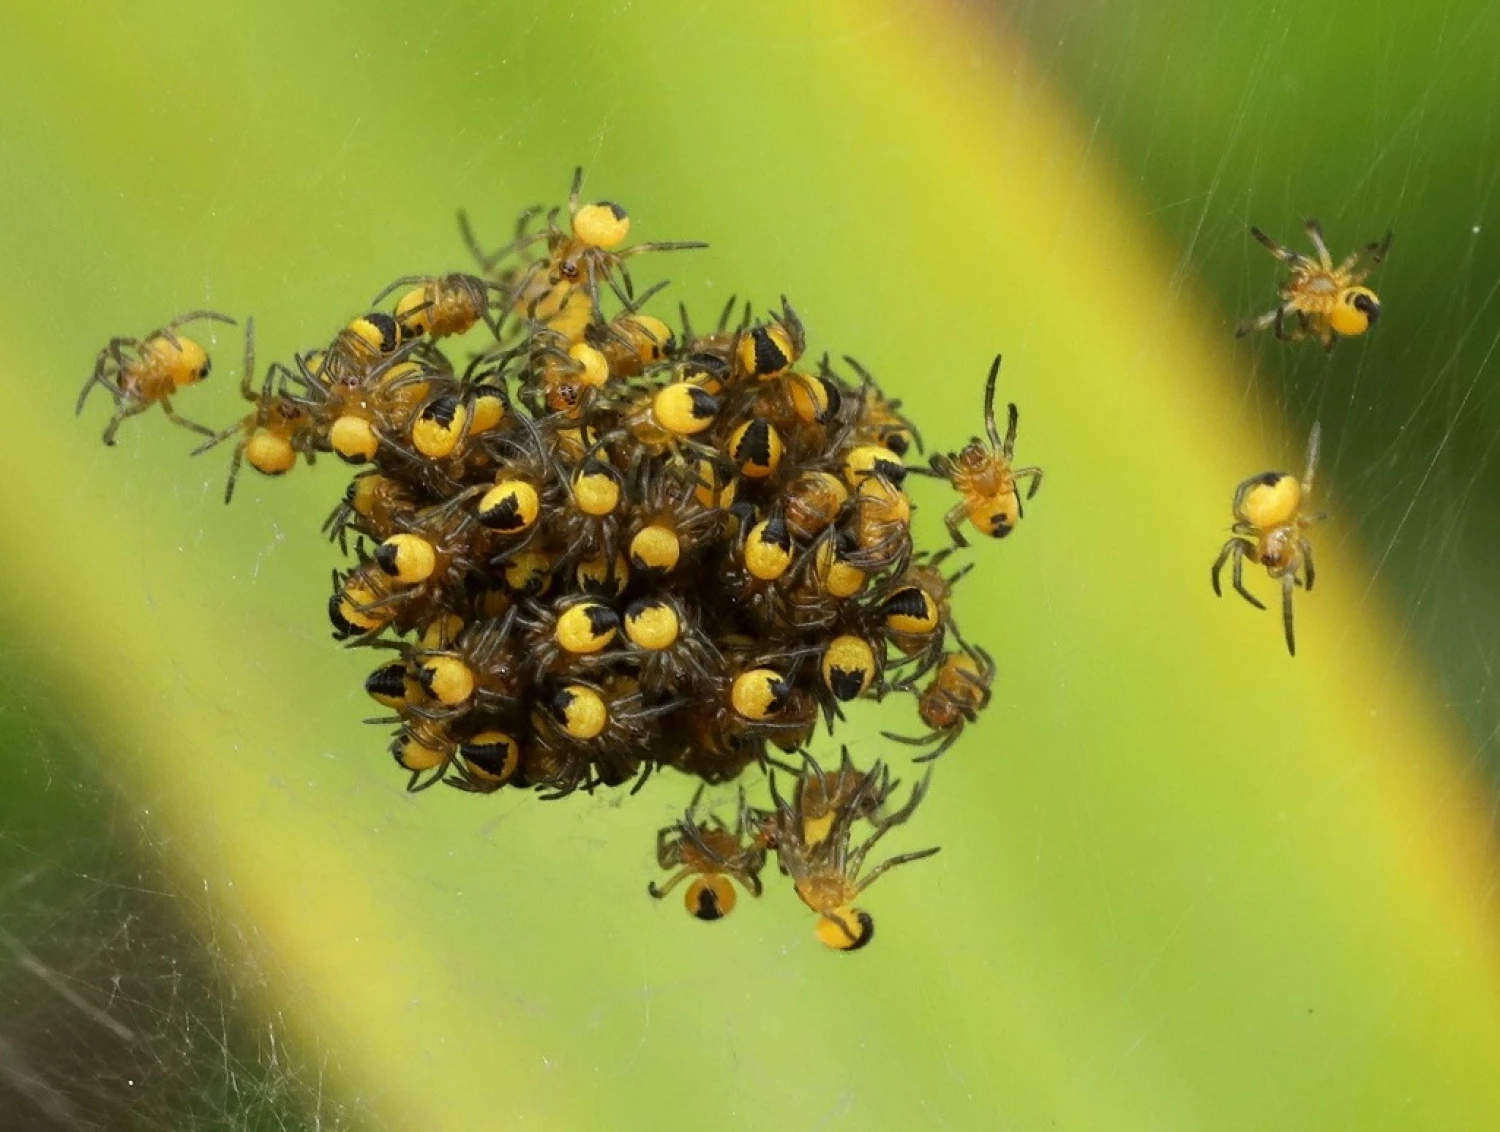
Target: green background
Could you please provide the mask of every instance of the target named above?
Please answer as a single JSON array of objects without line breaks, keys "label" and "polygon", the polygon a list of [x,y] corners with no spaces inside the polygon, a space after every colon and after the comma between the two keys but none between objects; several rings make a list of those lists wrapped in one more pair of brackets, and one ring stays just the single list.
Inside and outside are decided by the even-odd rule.
[{"label": "green background", "polygon": [[[1481,4],[1396,9],[1195,5],[944,7],[916,3],[191,6],[153,3],[10,13],[0,49],[0,378],[11,408],[0,425],[5,527],[0,632],[0,1098],[38,1127],[738,1127],[1231,1129],[1483,1127],[1500,1117],[1500,1031],[1490,781],[1495,407],[1487,370],[1497,337],[1495,57],[1500,20]],[[265,358],[320,341],[395,275],[465,267],[453,209],[499,236],[522,205],[560,200],[577,162],[593,191],[628,204],[640,238],[706,238],[713,247],[649,264],[705,314],[736,292],[768,305],[784,290],[809,322],[812,351],[854,352],[911,406],[930,443],[951,449],[975,431],[987,361],[1004,349],[1003,395],[1021,403],[1020,457],[1049,476],[1016,537],[977,550],[956,606],[963,626],[1002,666],[994,707],[939,766],[931,799],[888,848],[945,847],[870,892],[880,938],[857,956],[827,954],[783,884],[710,927],[645,898],[653,832],[686,803],[688,784],[662,778],[636,799],[404,796],[358,683],[371,660],[330,644],[322,610],[333,553],[315,531],[343,485],[333,462],[274,482],[247,477],[232,508],[220,503],[225,456],[186,459],[194,441],[155,415],[128,423],[115,450],[99,446],[103,402],[74,421],[71,403],[99,344],[199,304],[255,316]],[[1298,461],[1312,419],[1323,420],[1327,476],[1317,592],[1299,596],[1299,658],[1286,658],[1275,619],[1207,589],[1235,481]],[[1237,317],[1266,308],[1277,270],[1244,231],[1251,222],[1291,240],[1303,213],[1320,215],[1337,252],[1395,227],[1376,332],[1333,353],[1230,338]],[[234,417],[237,336],[218,337],[216,377],[178,407],[213,424]],[[914,725],[895,705],[851,721],[855,757],[881,755],[880,727]],[[935,544],[947,498],[932,485],[917,520]]]}]

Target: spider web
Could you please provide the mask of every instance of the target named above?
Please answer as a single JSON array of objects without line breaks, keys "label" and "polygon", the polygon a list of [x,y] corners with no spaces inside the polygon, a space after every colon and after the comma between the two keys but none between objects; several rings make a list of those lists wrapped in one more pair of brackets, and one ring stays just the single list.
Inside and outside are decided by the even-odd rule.
[{"label": "spider web", "polygon": [[[1281,270],[1246,234],[1250,223],[1299,248],[1302,216],[1319,216],[1336,257],[1394,227],[1392,254],[1371,279],[1388,312],[1369,337],[1340,343],[1332,355],[1259,338],[1243,344],[1254,363],[1240,395],[1246,419],[1261,423],[1266,466],[1300,467],[1301,445],[1283,446],[1279,421],[1303,437],[1315,419],[1323,424],[1322,500],[1361,557],[1375,564],[1363,601],[1398,613],[1403,645],[1421,649],[1443,704],[1471,735],[1472,771],[1500,781],[1500,622],[1496,354],[1500,341],[1500,137],[1495,130],[1497,15],[1435,12],[1429,43],[1405,44],[1367,6],[1354,24],[1336,8],[1020,3],[986,15],[1021,32],[1034,63],[1091,128],[1094,148],[1122,171],[1160,237],[1180,253],[1172,298],[1207,292],[1226,322],[1266,309]],[[178,847],[161,833],[155,798],[115,786],[101,762],[99,738],[71,728],[59,644],[0,655],[12,679],[0,693],[0,747],[20,754],[0,799],[0,1107],[17,1128],[349,1128],[381,1125],[381,1098],[345,1089],[336,1048],[264,1006],[288,994],[289,970],[222,887],[184,885]],[[778,986],[790,998],[809,988],[792,963],[808,926],[793,901],[768,902],[744,937],[763,954],[717,985],[696,936],[663,944],[662,964],[635,983],[519,990],[506,1005],[557,1030],[541,1070],[578,1089],[616,1087],[636,1069],[661,1071],[653,1039],[702,1015],[698,987],[718,985],[714,1039],[736,1069],[721,1108],[752,1126],[760,1097],[785,1094],[814,1127],[994,1127],[1004,1091],[954,1048],[993,1040],[989,1034],[946,1035],[917,1005],[911,1027],[951,1076],[953,1093],[904,1096],[893,1069],[887,1098],[867,1074],[805,1080],[822,1035],[782,1035],[777,1054],[752,1037],[764,1020],[738,985]],[[165,482],[191,551],[223,546],[262,612],[311,653],[326,646],[306,615],[323,595],[326,548],[296,551],[323,518],[332,479],[324,468],[306,502],[249,481],[232,517],[218,514],[219,469],[173,470],[122,451],[113,472],[119,506],[149,510]],[[414,175],[434,212],[483,199],[495,164],[564,100],[586,164],[600,157],[616,124],[633,114],[640,75],[604,45],[587,40],[587,84],[549,69],[555,52],[531,41],[541,12],[521,16],[499,54],[454,44],[444,19],[466,9],[427,13],[406,45],[418,60],[455,56],[481,80],[505,65],[532,69],[531,93],[498,128],[455,125],[469,155],[453,182]],[[604,852],[623,841],[645,846],[691,791],[644,794],[638,806],[583,798],[569,811],[510,805],[454,820],[454,853],[481,852],[530,871],[539,898],[577,892],[580,867],[591,890],[638,894],[648,855]],[[367,204],[341,161],[381,169],[363,134],[379,126],[375,110],[307,181],[332,219],[327,234],[287,259],[286,288],[328,263],[327,309],[269,305],[265,325],[335,324],[347,295],[411,264],[355,254],[374,235],[398,226],[407,242],[463,257],[442,216],[431,228],[399,225]],[[335,694],[320,667],[289,677],[288,718],[330,720],[311,744],[321,753],[353,760],[379,737],[347,733],[361,714],[362,659],[350,663]],[[387,783],[350,792],[323,784],[305,789],[307,814],[337,842],[354,819],[397,833],[419,822]],[[462,921],[468,901],[502,906],[519,922],[529,909],[502,874],[422,875],[416,866],[384,881],[393,890],[438,890]],[[744,244],[769,250],[762,274],[789,288],[821,271],[817,233],[769,231]],[[632,905],[562,920],[607,948],[668,922]],[[703,164],[726,176],[746,162],[778,164],[787,150],[729,137],[691,140]],[[386,79],[360,69],[358,47],[321,52],[332,73],[376,97]],[[1299,595],[1299,635],[1311,649],[1341,630],[1318,617],[1317,594]],[[733,288],[707,270],[687,290],[703,323]],[[882,1035],[855,1034],[831,1018],[830,1030],[887,1075]],[[845,347],[876,359],[907,331],[891,319]],[[249,136],[276,134],[283,120],[256,102],[236,108]],[[200,188],[233,220],[246,188],[228,178]],[[804,27],[763,28],[757,49],[799,51]],[[630,5],[574,6],[570,25],[619,20]],[[699,1110],[690,1080],[659,1104],[685,1122]],[[192,696],[209,696],[213,680],[178,670],[168,648],[165,665]],[[879,721],[862,718],[853,733],[856,754],[878,750]],[[530,858],[514,845],[545,828],[559,851]],[[1117,914],[1103,892],[1090,925],[1106,936]],[[249,37],[279,43],[264,14],[245,17]],[[1465,161],[1437,143],[1452,132],[1474,139]],[[479,984],[492,968],[470,955],[452,959]],[[1082,1091],[1101,1067],[1083,1065],[1062,1078]],[[1066,815],[1093,837],[1086,800]],[[839,990],[853,1003],[868,989],[855,976]],[[504,236],[504,211],[490,211],[486,234]],[[918,34],[923,13],[893,6]],[[67,341],[63,324],[41,324],[54,341]],[[48,187],[40,177],[22,188],[39,199]],[[848,28],[851,51],[870,27]],[[1352,584],[1329,575],[1318,589]],[[1227,605],[1214,615],[1253,617]]]},{"label": "spider web", "polygon": [[[1500,176],[1491,97],[1498,88],[1482,62],[1500,39],[1494,10],[1439,4],[1420,39],[1403,43],[1392,22],[1372,18],[1355,31],[1335,5],[1284,20],[1280,5],[1244,9],[1240,18],[1191,3],[1158,6],[1018,6],[1016,18],[1034,44],[1057,44],[1053,61],[1100,140],[1113,148],[1159,229],[1180,253],[1174,296],[1207,282],[1226,310],[1245,317],[1270,308],[1284,270],[1247,236],[1251,223],[1298,250],[1308,250],[1303,217],[1319,218],[1337,259],[1394,229],[1393,251],[1369,282],[1395,308],[1366,338],[1344,341],[1328,356],[1309,342],[1289,347],[1265,334],[1244,344],[1254,359],[1243,393],[1245,417],[1267,425],[1287,418],[1302,437],[1321,421],[1324,506],[1336,507],[1344,536],[1374,567],[1361,598],[1396,609],[1402,625],[1400,643],[1424,653],[1444,704],[1468,729],[1477,770],[1500,776],[1500,694],[1495,685],[1497,643],[1487,629],[1500,615],[1500,589],[1493,585],[1500,535],[1487,502],[1500,492],[1496,454],[1500,407],[1494,376],[1500,337],[1500,233],[1495,212]],[[1301,471],[1302,448],[1280,449],[1267,431],[1267,465]],[[1237,35],[1258,36],[1259,50],[1239,53],[1231,47]],[[1364,60],[1368,69],[1347,72],[1334,60]],[[1457,154],[1447,138],[1471,138],[1473,147]],[[1333,97],[1352,78],[1355,84],[1346,100]]]},{"label": "spider web", "polygon": [[0,1096],[5,1099],[6,1127],[15,1129],[348,1128],[365,1124],[360,1101],[326,1096],[321,1061],[288,1052],[285,1020],[249,1005],[267,985],[285,976],[258,938],[244,936],[246,919],[224,916],[224,895],[183,888],[168,859],[173,847],[154,838],[151,807],[77,771],[85,761],[75,736],[42,721],[26,706],[39,700],[37,689],[11,685],[0,700],[0,747],[13,752],[50,752],[48,760],[22,759],[0,801]]}]

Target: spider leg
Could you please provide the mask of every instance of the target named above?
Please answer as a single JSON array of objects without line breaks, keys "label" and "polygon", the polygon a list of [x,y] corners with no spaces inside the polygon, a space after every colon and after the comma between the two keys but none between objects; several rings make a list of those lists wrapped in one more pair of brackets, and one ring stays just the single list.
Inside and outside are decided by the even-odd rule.
[{"label": "spider leg", "polygon": [[[983,675],[961,670],[960,675],[965,683],[979,692],[979,699],[975,706],[961,708],[964,718],[971,723],[977,721],[977,713],[987,708],[992,698],[993,692],[989,682],[994,676],[993,660],[986,653],[983,659],[988,671]],[[965,643],[965,651],[973,658],[973,653]]]},{"label": "spider leg", "polygon": [[938,736],[938,732],[931,732],[927,735],[919,737],[911,737],[903,736],[887,731],[881,731],[882,737],[888,740],[911,746],[925,746]]},{"label": "spider leg", "polygon": [[1025,497],[1028,501],[1034,497],[1042,484],[1043,476],[1043,470],[1038,467],[1028,467],[1012,471],[1013,479],[1017,481],[1024,477],[1028,477],[1031,482]]},{"label": "spider leg", "polygon": [[970,545],[962,532],[962,524],[967,516],[966,504],[959,502],[945,514],[945,524],[956,547],[961,548],[966,548]]},{"label": "spider leg", "polygon": [[723,334],[727,332],[734,308],[738,302],[737,295],[731,295],[726,301],[716,325],[716,334]]},{"label": "spider leg", "polygon": [[[127,364],[122,352],[125,347],[133,347],[139,344],[135,338],[118,337],[113,339],[99,352],[94,370],[80,393],[74,415],[81,414],[85,402],[95,383],[103,386],[118,403],[124,393],[118,384],[119,376],[125,369]],[[114,365],[116,384],[111,384],[106,375],[110,362]]]},{"label": "spider leg", "polygon": [[[230,468],[224,498],[227,506],[231,501],[243,459],[246,444],[242,443],[236,446],[232,455]],[[339,535],[341,542],[341,550],[344,536],[343,528],[339,528]]]},{"label": "spider leg", "polygon": [[1019,416],[1017,407],[1015,403],[1008,403],[1008,425],[1007,432],[1001,447],[1002,453],[1008,462],[1013,458],[1015,442],[1017,433]]},{"label": "spider leg", "polygon": [[[505,309],[512,309],[521,305],[532,285],[542,273],[545,260],[536,260],[527,266],[513,285],[503,301]],[[527,319],[535,319],[535,308],[542,295],[529,301],[525,312]],[[565,306],[567,297],[565,294],[559,304],[559,309]]]},{"label": "spider leg", "polygon": [[1333,262],[1327,247],[1320,224],[1316,219],[1309,217],[1304,221],[1304,230],[1317,251],[1321,265],[1326,270],[1333,270]]},{"label": "spider leg", "polygon": [[1237,548],[1234,554],[1233,577],[1233,584],[1236,591],[1250,603],[1259,609],[1263,610],[1267,607],[1257,598],[1245,588],[1243,580],[1243,569],[1245,558],[1245,543],[1237,543]]},{"label": "spider leg", "polygon": [[654,881],[648,882],[647,891],[650,896],[656,899],[662,899],[685,879],[693,874],[693,870],[684,866],[670,877],[664,885],[658,886]]},{"label": "spider leg", "polygon": [[433,281],[432,277],[416,275],[407,275],[395,279],[383,289],[369,302],[372,309],[377,306],[380,302],[399,288],[412,286],[420,284],[426,284]]},{"label": "spider leg", "polygon": [[163,397],[160,402],[165,414],[173,423],[210,438],[216,438],[217,434],[210,428],[184,418],[177,413],[171,404],[170,397]]},{"label": "spider leg", "polygon": [[1264,330],[1271,327],[1279,321],[1280,313],[1280,307],[1257,317],[1243,320],[1236,326],[1235,338],[1241,338],[1253,332]]},{"label": "spider leg", "polygon": [[577,213],[578,207],[578,201],[583,180],[583,166],[576,166],[573,176],[567,204],[570,217]]},{"label": "spider leg", "polygon": [[956,468],[953,458],[947,454],[935,453],[929,459],[929,469],[923,469],[917,466],[909,466],[908,471],[923,475],[928,475],[951,481],[953,479]]},{"label": "spider leg", "polygon": [[103,435],[103,442],[108,446],[116,445],[115,436],[120,425],[124,420],[144,412],[150,407],[150,401],[130,406],[121,404],[107,425]]},{"label": "spider leg", "polygon": [[1306,461],[1306,468],[1301,487],[1304,495],[1311,495],[1320,449],[1320,439],[1321,429],[1320,422],[1315,421],[1312,427],[1309,438]]},{"label": "spider leg", "polygon": [[1288,305],[1284,303],[1279,305],[1274,313],[1273,325],[1275,336],[1278,340],[1285,341],[1292,340],[1292,335],[1288,334],[1285,325],[1285,316],[1288,310]]},{"label": "spider leg", "polygon": [[1230,538],[1223,545],[1211,568],[1211,583],[1216,596],[1222,597],[1220,578],[1221,572],[1231,553],[1235,551],[1235,547],[1243,545],[1237,538]]},{"label": "spider leg", "polygon": [[466,210],[458,209],[457,218],[461,239],[479,267],[481,272],[486,274],[492,270],[499,255],[493,257],[484,251],[478,239]]},{"label": "spider leg", "polygon": [[[997,449],[1003,449],[1003,444],[999,436],[994,413],[994,399],[1002,358],[998,353],[987,376],[984,404],[984,417],[987,435],[993,447]],[[1013,444],[1016,422],[1014,404],[1012,405],[1009,440]]]},{"label": "spider leg", "polygon": [[[930,769],[913,788],[907,803],[878,823],[873,833],[859,846],[848,854],[847,865],[851,875],[857,873],[870,849],[891,829],[906,822],[923,799],[930,783],[932,773]],[[877,867],[872,876],[877,876],[884,870]],[[923,851],[923,855],[928,855],[935,850]],[[870,777],[876,772],[872,769]]]},{"label": "spider leg", "polygon": [[426,781],[420,781],[422,772],[414,771],[406,789],[410,793],[416,793],[427,789],[441,781],[452,758],[445,758],[442,763],[437,766]]},{"label": "spider leg", "polygon": [[102,354],[95,370],[87,380],[80,393],[76,403],[75,415],[81,415],[88,397],[95,385],[102,385],[118,398],[118,394],[112,388],[103,376],[102,371],[106,359]]},{"label": "spider leg", "polygon": [[[1339,265],[1336,271],[1349,274],[1351,283],[1360,283],[1369,275],[1372,270],[1382,262],[1389,248],[1393,234],[1389,229],[1383,240],[1373,241],[1352,253]],[[1361,260],[1368,256],[1368,262],[1362,264]]]},{"label": "spider leg", "polygon": [[245,351],[240,386],[240,391],[243,399],[251,401],[257,400],[251,392],[251,384],[255,367],[254,316],[247,318],[245,329]]},{"label": "spider leg", "polygon": [[216,311],[205,309],[197,309],[186,313],[175,318],[163,326],[158,333],[166,333],[195,321],[215,321],[234,326],[238,325],[234,318]]},{"label": "spider leg", "polygon": [[1295,583],[1295,575],[1289,572],[1282,576],[1283,606],[1283,619],[1286,642],[1290,656],[1296,654],[1293,615],[1293,591]]},{"label": "spider leg", "polygon": [[644,252],[657,251],[669,251],[703,249],[709,247],[708,243],[701,241],[655,241],[634,245],[615,253],[617,258],[622,260]]},{"label": "spider leg", "polygon": [[933,762],[944,754],[957,742],[962,730],[962,726],[955,726],[949,728],[938,746],[924,754],[913,758],[913,764],[923,764]]},{"label": "spider leg", "polygon": [[1306,589],[1309,593],[1313,587],[1315,579],[1315,569],[1312,546],[1309,540],[1305,536],[1298,539],[1298,547],[1303,559],[1304,569],[1304,584]]},{"label": "spider leg", "polygon": [[932,856],[940,851],[940,847],[935,846],[927,849],[903,854],[891,858],[883,862],[869,873],[866,877],[859,881],[852,898],[856,897],[888,871],[900,865]]},{"label": "spider leg", "polygon": [[1280,244],[1257,227],[1253,226],[1249,229],[1252,236],[1270,251],[1273,256],[1295,269],[1301,267],[1313,267],[1312,262],[1305,256]]},{"label": "spider leg", "polygon": [[763,892],[763,887],[757,871],[752,871],[747,867],[735,870],[732,874],[754,897],[760,897]]}]

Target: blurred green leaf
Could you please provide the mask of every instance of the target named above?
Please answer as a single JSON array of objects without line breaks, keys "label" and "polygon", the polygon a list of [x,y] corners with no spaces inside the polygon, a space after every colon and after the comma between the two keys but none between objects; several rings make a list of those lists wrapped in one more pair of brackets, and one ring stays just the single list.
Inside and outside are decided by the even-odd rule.
[{"label": "blurred green leaf", "polygon": [[[223,1010],[286,1020],[289,1064],[389,1127],[788,1125],[1159,1128],[1473,1128],[1500,1111],[1500,1027],[1488,805],[1362,559],[1347,546],[1362,480],[1346,476],[1321,536],[1318,592],[1298,597],[1303,656],[1286,658],[1274,618],[1213,597],[1205,578],[1240,477],[1298,459],[1305,434],[1247,395],[1250,349],[1232,349],[1233,313],[1205,303],[1016,41],[925,5],[680,5],[210,6],[158,3],[98,11],[84,28],[61,10],[17,11],[0,52],[4,89],[0,299],[10,347],[0,372],[14,406],[0,438],[8,530],[0,661],[41,689],[21,706],[65,723],[84,756],[38,732],[17,797],[110,783],[117,834],[88,830],[100,856],[141,841],[174,870],[182,908],[223,963],[267,971],[252,1003],[221,1000]],[[940,764],[933,795],[891,851],[940,842],[945,851],[871,891],[881,937],[857,957],[825,954],[784,885],[711,928],[645,898],[653,832],[686,802],[688,786],[661,779],[633,800],[405,796],[359,685],[372,660],[328,644],[322,611],[333,553],[315,531],[342,488],[338,470],[321,465],[275,482],[250,479],[225,510],[219,457],[185,460],[192,439],[150,416],[103,450],[101,409],[69,417],[95,345],[203,303],[254,315],[267,358],[317,342],[395,275],[464,265],[452,209],[500,235],[523,204],[560,199],[579,160],[593,190],[629,203],[641,238],[707,238],[714,247],[650,264],[705,314],[735,291],[764,305],[786,291],[810,323],[813,351],[854,352],[912,407],[932,446],[954,447],[977,429],[984,372],[996,349],[1007,354],[1001,394],[1022,406],[1021,455],[1049,476],[1016,537],[984,548],[956,603],[967,634],[996,652],[1002,671],[994,708]],[[180,406],[207,421],[232,417],[235,334],[217,339],[221,381]],[[893,710],[853,721],[856,757],[882,753],[877,728],[913,724]],[[930,484],[918,520],[936,544],[947,497]],[[177,1126],[171,1103],[146,1093],[140,1123]],[[1386,325],[1340,359],[1387,346]],[[107,1010],[108,985],[86,981],[79,991]]]}]

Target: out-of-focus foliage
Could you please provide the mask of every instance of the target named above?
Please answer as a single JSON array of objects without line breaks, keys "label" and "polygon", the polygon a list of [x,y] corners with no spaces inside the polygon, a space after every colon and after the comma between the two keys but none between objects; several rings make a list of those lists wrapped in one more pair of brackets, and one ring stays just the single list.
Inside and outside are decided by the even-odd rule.
[{"label": "out-of-focus foliage", "polygon": [[[10,772],[0,811],[5,923],[50,924],[14,941],[50,973],[0,951],[0,1034],[51,1087],[85,1078],[138,1127],[181,1127],[195,1111],[250,1127],[269,1098],[285,1122],[439,1127],[684,1125],[1035,1128],[1482,1127],[1500,1108],[1500,1028],[1487,797],[1410,648],[1417,636],[1487,659],[1489,646],[1418,608],[1392,572],[1482,562],[1465,532],[1483,519],[1478,464],[1435,441],[1483,421],[1488,186],[1425,159],[1474,133],[1440,107],[1492,105],[1493,77],[1465,77],[1484,15],[1451,20],[1439,41],[1419,8],[1364,13],[1359,40],[1224,13],[1195,39],[1186,25],[1072,9],[1076,55],[1023,11],[1023,40],[923,4],[615,5],[198,5],[154,2],[96,10],[87,23],[40,6],[13,13],[0,46],[0,313],[6,544],[0,646]],[[256,316],[267,357],[318,342],[395,275],[465,266],[451,214],[460,203],[498,235],[521,204],[559,200],[580,160],[592,190],[628,203],[642,238],[707,238],[714,247],[662,266],[695,309],[788,292],[821,349],[855,353],[911,404],[932,445],[953,448],[975,431],[987,360],[1006,351],[1002,393],[1022,405],[1022,454],[1049,478],[1014,538],[984,547],[959,596],[966,628],[1002,665],[994,710],[940,764],[931,799],[889,848],[945,847],[871,891],[882,935],[857,956],[826,954],[796,900],[776,885],[714,926],[648,900],[652,834],[687,802],[687,786],[663,778],[634,800],[407,797],[364,718],[363,661],[330,644],[322,615],[332,551],[316,536],[339,477],[301,470],[282,483],[247,479],[231,509],[219,503],[224,468],[157,417],[131,422],[112,451],[97,445],[101,416],[72,420],[72,400],[98,345],[202,303]],[[1287,659],[1273,617],[1211,596],[1206,577],[1238,478],[1297,458],[1312,416],[1322,416],[1333,479],[1317,589],[1299,606],[1299,658]],[[1389,317],[1332,359],[1230,340],[1234,319],[1268,299],[1275,267],[1241,232],[1252,220],[1280,234],[1317,209],[1340,246],[1398,228],[1380,285]],[[100,1079],[105,1037],[55,1040],[144,969],[159,970],[182,949],[191,995],[163,980],[129,1013],[171,1019],[176,1057],[145,1059],[161,1081]],[[1429,181],[1471,185],[1478,241],[1431,260],[1459,196],[1417,195]],[[1296,81],[1331,83],[1314,113],[1278,90],[1288,51],[1308,60]],[[231,388],[212,381],[180,406],[211,423],[241,411]],[[876,732],[908,718],[859,716],[855,757],[884,750]],[[115,866],[133,855],[164,899],[138,899]],[[1407,64],[1405,52],[1440,42],[1463,65]],[[934,484],[918,518],[938,541],[945,494]],[[1151,150],[1145,179],[1119,174],[1112,155]],[[80,965],[56,925],[74,923],[93,958]],[[181,1082],[216,1091],[216,1108],[185,1106]],[[87,911],[101,904],[122,923],[118,942]],[[1407,508],[1449,478],[1442,509]],[[183,921],[131,935],[142,915]]]},{"label": "out-of-focus foliage", "polygon": [[1005,20],[1021,31],[1033,56],[1047,58],[1056,81],[1180,257],[1173,293],[1207,287],[1212,300],[1239,314],[1262,310],[1280,269],[1246,233],[1250,223],[1301,247],[1301,219],[1321,218],[1338,255],[1394,229],[1393,252],[1373,281],[1387,305],[1377,333],[1326,358],[1314,347],[1288,351],[1269,339],[1246,351],[1256,383],[1243,389],[1251,416],[1267,420],[1284,411],[1301,424],[1320,417],[1328,437],[1326,471],[1341,492],[1340,515],[1378,575],[1376,593],[1395,594],[1403,644],[1419,650],[1436,677],[1439,698],[1462,718],[1491,774],[1500,774],[1492,736],[1500,720],[1494,676],[1496,650],[1487,626],[1500,622],[1500,526],[1499,397],[1494,393],[1495,351],[1500,338],[1500,80],[1493,62],[1500,47],[1500,9],[1472,0],[1388,11],[1341,2],[1283,11],[1259,4],[1224,5],[1174,0],[1158,4],[1009,5]]}]

